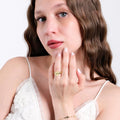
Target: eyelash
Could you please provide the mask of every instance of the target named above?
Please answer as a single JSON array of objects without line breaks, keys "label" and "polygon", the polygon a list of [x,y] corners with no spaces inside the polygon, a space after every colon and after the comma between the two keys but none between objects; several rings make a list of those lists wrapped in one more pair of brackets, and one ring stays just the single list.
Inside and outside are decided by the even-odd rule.
[{"label": "eyelash", "polygon": [[57,15],[66,15],[61,17],[66,17],[68,13],[66,12],[61,12]]},{"label": "eyelash", "polygon": [[[61,12],[57,14],[57,16],[61,17],[65,17],[69,14],[66,12]],[[46,17],[44,15],[43,17],[39,17],[35,20],[38,21],[42,22],[46,21]]]},{"label": "eyelash", "polygon": [[[46,17],[42,16],[44,17],[38,17],[36,20],[36,21],[40,21],[41,22],[46,21]],[[40,20],[40,19],[41,19],[42,20]]]}]

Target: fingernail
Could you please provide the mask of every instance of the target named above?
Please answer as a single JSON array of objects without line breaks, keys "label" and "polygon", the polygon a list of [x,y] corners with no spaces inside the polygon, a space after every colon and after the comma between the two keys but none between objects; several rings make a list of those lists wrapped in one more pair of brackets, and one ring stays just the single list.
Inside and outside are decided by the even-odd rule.
[{"label": "fingernail", "polygon": [[61,55],[59,52],[57,56],[60,57]]},{"label": "fingernail", "polygon": [[71,54],[72,56],[75,55],[73,52]]},{"label": "fingernail", "polygon": [[68,50],[69,49],[65,48],[64,51],[67,52]]},{"label": "fingernail", "polygon": [[78,67],[78,72],[81,74],[82,73]]}]

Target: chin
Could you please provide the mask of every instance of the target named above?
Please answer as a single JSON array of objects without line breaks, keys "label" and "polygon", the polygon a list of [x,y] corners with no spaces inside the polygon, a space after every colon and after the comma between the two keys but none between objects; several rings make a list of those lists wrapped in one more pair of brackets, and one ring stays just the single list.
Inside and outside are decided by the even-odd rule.
[{"label": "chin", "polygon": [[64,48],[61,48],[57,49],[53,49],[48,51],[49,54],[53,57],[57,55],[58,53],[62,53],[62,52]]}]

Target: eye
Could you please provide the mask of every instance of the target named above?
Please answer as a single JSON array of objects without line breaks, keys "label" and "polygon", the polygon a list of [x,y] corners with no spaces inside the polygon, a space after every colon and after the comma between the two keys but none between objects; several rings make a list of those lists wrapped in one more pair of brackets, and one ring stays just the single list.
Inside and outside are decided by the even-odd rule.
[{"label": "eye", "polygon": [[66,17],[67,15],[67,13],[66,12],[63,12],[59,13],[59,16],[62,17]]},{"label": "eye", "polygon": [[46,21],[46,17],[40,17],[36,19],[38,20],[37,21],[41,22],[45,22]]}]

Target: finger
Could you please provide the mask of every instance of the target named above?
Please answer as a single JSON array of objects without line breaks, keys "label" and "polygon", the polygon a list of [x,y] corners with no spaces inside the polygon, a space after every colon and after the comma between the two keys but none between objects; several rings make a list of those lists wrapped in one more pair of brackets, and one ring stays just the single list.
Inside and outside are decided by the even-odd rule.
[{"label": "finger", "polygon": [[[68,76],[68,70],[69,56],[68,49],[66,47],[63,51],[63,55],[62,64],[62,77],[64,81],[66,80],[67,80]],[[66,81],[66,82],[67,82],[67,81]]]},{"label": "finger", "polygon": [[80,69],[78,67],[76,74],[77,72],[78,81],[78,85],[82,90],[84,88],[85,76],[85,75],[81,73]]},{"label": "finger", "polygon": [[59,79],[61,76],[60,72],[61,74],[61,53],[58,53],[55,60],[54,71],[54,79]]},{"label": "finger", "polygon": [[69,70],[69,82],[74,84],[75,83],[77,82],[76,67],[76,61],[75,54],[72,52],[70,56]]},{"label": "finger", "polygon": [[50,83],[52,83],[54,77],[53,66],[54,68],[54,63],[49,67],[48,74],[48,78]]}]

